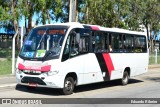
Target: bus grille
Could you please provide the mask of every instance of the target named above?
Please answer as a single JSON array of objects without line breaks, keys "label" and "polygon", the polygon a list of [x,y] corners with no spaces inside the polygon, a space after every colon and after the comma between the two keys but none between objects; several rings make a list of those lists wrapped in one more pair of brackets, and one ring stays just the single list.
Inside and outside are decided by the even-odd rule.
[{"label": "bus grille", "polygon": [[32,75],[40,75],[42,73],[38,73],[28,72],[24,72],[25,74]]},{"label": "bus grille", "polygon": [[25,77],[23,78],[22,78],[21,82],[24,83],[35,83],[39,85],[45,85],[47,84],[40,79],[41,78],[35,77]]}]

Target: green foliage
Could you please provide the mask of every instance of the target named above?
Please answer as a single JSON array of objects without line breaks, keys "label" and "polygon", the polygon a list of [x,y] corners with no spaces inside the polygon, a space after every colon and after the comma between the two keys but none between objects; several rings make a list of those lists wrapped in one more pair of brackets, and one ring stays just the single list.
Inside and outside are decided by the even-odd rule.
[{"label": "green foliage", "polygon": [[[149,58],[149,63],[150,65],[155,64],[156,64],[155,61],[156,59],[155,55],[150,55]],[[157,64],[160,64],[160,53],[157,57]]]},{"label": "green foliage", "polygon": [[[160,18],[160,1],[158,0],[77,0],[77,11],[76,11],[79,18],[78,21],[83,22],[81,23],[86,23],[99,25],[107,27],[115,27],[128,29],[133,30],[141,30],[140,27],[142,24],[147,28],[155,32],[155,34],[159,31],[160,25],[159,26]],[[38,17],[36,20],[36,24],[41,23],[46,24],[46,21],[51,24],[51,20],[59,21],[64,22],[68,21],[69,9],[69,1],[71,0],[1,0],[0,3],[0,25],[8,25],[8,24],[16,26],[14,22],[15,21],[19,22],[18,21],[24,16],[27,21],[28,18],[28,26],[30,26],[32,19],[32,18],[35,13]]]},{"label": "green foliage", "polygon": [[83,5],[83,10],[81,10],[85,13],[84,18],[84,19],[86,19],[81,21],[85,23],[96,24],[107,27],[112,27],[127,28],[127,27],[124,22],[125,17],[127,17],[128,11],[127,12],[128,6],[128,4],[123,0],[99,0],[95,1],[91,0],[86,0],[86,2],[84,6]]},{"label": "green foliage", "polygon": [[11,73],[12,61],[11,60],[3,59],[5,60],[0,60],[0,75],[12,74]]},{"label": "green foliage", "polygon": [[[10,59],[12,54],[12,50],[10,49],[5,49],[7,48],[1,49],[0,47],[0,58],[5,58]],[[17,57],[19,52],[19,50],[16,50],[16,52],[15,56]]]}]

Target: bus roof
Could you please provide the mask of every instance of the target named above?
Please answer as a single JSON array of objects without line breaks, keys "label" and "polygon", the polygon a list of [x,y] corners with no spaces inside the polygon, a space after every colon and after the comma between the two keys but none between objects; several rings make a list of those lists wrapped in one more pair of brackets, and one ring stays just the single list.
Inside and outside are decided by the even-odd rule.
[{"label": "bus roof", "polygon": [[78,27],[79,28],[89,28],[93,30],[97,30],[98,32],[98,30],[112,32],[113,32],[117,33],[115,32],[120,33],[131,34],[142,35],[146,35],[146,33],[144,32],[134,31],[118,28],[114,28],[102,27],[98,25],[84,24],[83,24],[76,22],[68,22],[66,23],[61,23],[49,24],[37,26],[34,28],[42,26],[46,26],[50,25],[48,26],[55,25],[61,25],[68,26],[74,28]]}]

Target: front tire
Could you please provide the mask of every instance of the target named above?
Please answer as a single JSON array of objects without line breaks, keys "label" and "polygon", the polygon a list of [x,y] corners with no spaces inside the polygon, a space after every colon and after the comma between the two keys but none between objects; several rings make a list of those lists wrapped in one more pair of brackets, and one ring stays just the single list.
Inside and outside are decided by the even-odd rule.
[{"label": "front tire", "polygon": [[62,94],[65,95],[69,95],[73,93],[74,87],[74,79],[71,77],[67,77],[64,82],[64,86],[62,90],[61,91]]},{"label": "front tire", "polygon": [[27,90],[32,91],[36,89],[36,87],[26,86],[24,86]]},{"label": "front tire", "polygon": [[122,76],[121,83],[123,85],[127,85],[129,80],[129,75],[127,71],[124,71],[123,78]]}]

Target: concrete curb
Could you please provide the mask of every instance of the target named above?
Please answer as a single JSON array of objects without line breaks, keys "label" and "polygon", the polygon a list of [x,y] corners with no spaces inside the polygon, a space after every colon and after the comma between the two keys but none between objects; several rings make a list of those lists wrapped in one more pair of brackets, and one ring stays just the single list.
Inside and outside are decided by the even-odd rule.
[{"label": "concrete curb", "polygon": [[7,77],[5,78],[10,77],[14,77],[16,76],[12,74],[9,74],[5,75],[0,75],[0,79],[1,77],[4,78]]},{"label": "concrete curb", "polygon": [[13,83],[11,84],[2,84],[1,83],[0,88],[13,87],[17,85],[17,83]]}]

